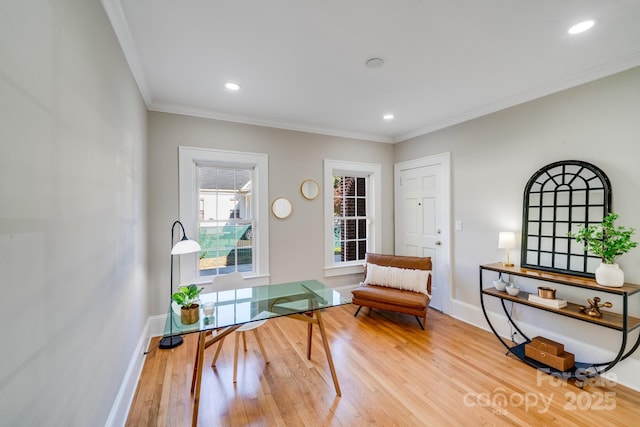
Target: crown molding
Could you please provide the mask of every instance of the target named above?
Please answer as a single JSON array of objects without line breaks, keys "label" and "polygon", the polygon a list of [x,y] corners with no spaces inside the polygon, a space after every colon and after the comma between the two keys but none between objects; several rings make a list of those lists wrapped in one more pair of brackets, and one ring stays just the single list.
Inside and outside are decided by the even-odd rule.
[{"label": "crown molding", "polygon": [[139,55],[132,38],[121,4],[119,0],[100,0],[110,22],[115,35],[119,42],[124,55],[143,99],[148,108],[151,102],[151,92],[144,76],[143,67],[139,60]]},{"label": "crown molding", "polygon": [[355,132],[303,125],[286,121],[268,120],[259,118],[230,114],[212,110],[185,106],[167,103],[152,103],[148,108],[152,111],[176,114],[245,124],[273,128],[331,136],[385,143],[394,143],[392,138],[371,134],[366,134]]}]

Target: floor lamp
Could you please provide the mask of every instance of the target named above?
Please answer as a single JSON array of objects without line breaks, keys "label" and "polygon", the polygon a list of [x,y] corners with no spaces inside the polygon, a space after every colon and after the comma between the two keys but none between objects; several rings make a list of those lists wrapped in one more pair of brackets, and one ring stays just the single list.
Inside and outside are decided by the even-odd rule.
[{"label": "floor lamp", "polygon": [[[200,251],[201,247],[198,242],[192,240],[187,237],[183,224],[179,221],[175,221],[172,226],[171,231],[171,242],[172,246],[171,255],[170,293],[170,305],[168,315],[169,316],[170,328],[169,336],[165,336],[160,340],[159,347],[161,349],[168,349],[176,347],[183,343],[183,339],[180,335],[173,336],[173,316],[171,304],[171,297],[173,289],[173,275],[174,255],[179,255],[192,253]],[[176,225],[179,225],[182,231],[182,237],[174,246],[174,235]]]}]

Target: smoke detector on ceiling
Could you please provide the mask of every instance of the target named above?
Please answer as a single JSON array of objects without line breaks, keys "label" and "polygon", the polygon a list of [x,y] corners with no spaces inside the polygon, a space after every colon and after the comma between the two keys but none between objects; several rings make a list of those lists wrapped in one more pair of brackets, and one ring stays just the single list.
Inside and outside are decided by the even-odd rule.
[{"label": "smoke detector on ceiling", "polygon": [[365,63],[368,68],[380,68],[384,64],[384,60],[381,58],[375,57],[368,59]]}]

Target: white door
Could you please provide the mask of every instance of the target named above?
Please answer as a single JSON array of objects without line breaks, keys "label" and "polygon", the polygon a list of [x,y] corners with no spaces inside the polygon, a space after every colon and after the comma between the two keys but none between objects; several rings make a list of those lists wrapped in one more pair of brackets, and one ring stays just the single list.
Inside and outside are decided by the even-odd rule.
[{"label": "white door", "polygon": [[396,255],[429,256],[432,260],[432,297],[430,306],[446,313],[450,312],[451,289],[449,281],[449,185],[449,158],[448,154],[396,164]]}]

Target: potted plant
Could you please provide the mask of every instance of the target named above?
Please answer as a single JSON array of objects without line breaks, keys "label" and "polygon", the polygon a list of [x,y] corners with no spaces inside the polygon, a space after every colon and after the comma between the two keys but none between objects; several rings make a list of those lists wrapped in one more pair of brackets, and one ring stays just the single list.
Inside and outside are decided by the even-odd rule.
[{"label": "potted plant", "polygon": [[596,282],[601,285],[613,287],[621,287],[624,283],[624,274],[616,262],[617,258],[626,253],[637,246],[637,242],[633,241],[631,237],[634,233],[636,229],[619,226],[615,227],[614,222],[619,216],[614,213],[609,213],[604,219],[601,224],[584,227],[580,225],[577,233],[569,232],[569,236],[574,238],[584,245],[585,250],[601,258],[602,264],[595,270]]},{"label": "potted plant", "polygon": [[172,294],[172,300],[181,306],[181,322],[184,324],[191,324],[196,323],[199,319],[199,295],[204,288],[199,288],[194,284],[179,287],[178,292]]}]

